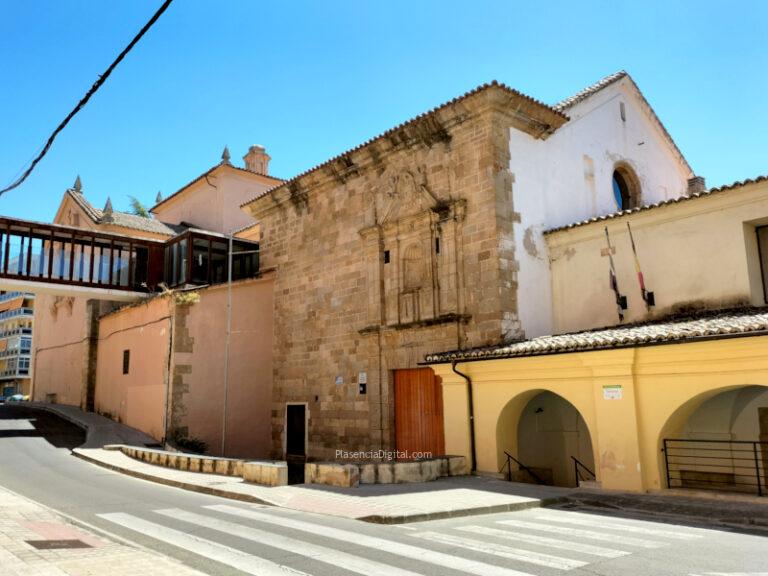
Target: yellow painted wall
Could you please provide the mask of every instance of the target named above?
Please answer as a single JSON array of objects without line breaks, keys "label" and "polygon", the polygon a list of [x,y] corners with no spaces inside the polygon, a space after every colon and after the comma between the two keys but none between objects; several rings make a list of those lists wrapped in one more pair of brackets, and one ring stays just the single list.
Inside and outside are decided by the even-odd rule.
[{"label": "yellow painted wall", "polygon": [[[477,466],[479,472],[498,472],[505,462],[504,449],[517,456],[517,428],[520,416],[527,403],[543,390],[550,391],[564,398],[579,410],[590,432],[597,477],[604,488],[635,491],[665,488],[665,474],[660,440],[681,435],[688,417],[705,401],[724,391],[751,385],[768,386],[768,336],[752,336],[676,344],[542,356],[478,361],[459,363],[457,367],[473,380]],[[443,380],[446,453],[470,456],[467,386],[464,380],[452,371],[450,364],[436,364],[431,366]],[[604,386],[622,385],[622,399],[605,399]]]},{"label": "yellow painted wall", "polygon": [[[629,300],[624,320],[629,322],[651,320],[683,308],[719,308],[750,304],[760,306],[765,305],[755,228],[768,224],[768,182],[760,182],[706,196],[546,235],[551,271],[554,333],[563,333],[618,324],[614,295],[609,285],[609,260],[600,252],[606,248],[605,227],[609,230],[620,291]],[[627,225],[628,221],[631,225],[647,289],[654,292],[656,304],[649,312],[642,300]]]}]

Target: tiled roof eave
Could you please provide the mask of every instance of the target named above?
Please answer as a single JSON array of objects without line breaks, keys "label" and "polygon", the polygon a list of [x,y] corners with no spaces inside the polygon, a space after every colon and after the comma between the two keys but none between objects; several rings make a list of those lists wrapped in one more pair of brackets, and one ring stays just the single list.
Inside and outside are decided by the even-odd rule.
[{"label": "tiled roof eave", "polygon": [[587,225],[614,219],[633,214],[693,200],[700,198],[706,198],[718,193],[725,192],[745,187],[745,186],[762,182],[768,181],[768,175],[761,175],[754,178],[740,181],[714,188],[702,193],[688,195],[638,207],[632,209],[619,211],[604,215],[545,230],[542,234],[546,235]]},{"label": "tiled roof eave", "polygon": [[466,350],[459,350],[427,355],[423,364],[462,362],[573,353],[669,344],[728,338],[768,335],[768,308],[761,308],[750,312],[713,314],[672,321],[622,326],[585,332],[542,337],[500,346]]},{"label": "tiled roof eave", "polygon": [[[113,212],[113,221],[109,222],[102,222],[103,215],[102,210],[96,208],[80,193],[73,190],[67,190],[68,193],[75,202],[95,224],[108,224],[119,227],[149,233],[161,234],[168,236],[173,236],[177,234],[182,227],[175,227],[151,218],[145,218],[136,216],[132,214],[117,211]],[[143,218],[143,222],[131,222],[135,218]]]}]

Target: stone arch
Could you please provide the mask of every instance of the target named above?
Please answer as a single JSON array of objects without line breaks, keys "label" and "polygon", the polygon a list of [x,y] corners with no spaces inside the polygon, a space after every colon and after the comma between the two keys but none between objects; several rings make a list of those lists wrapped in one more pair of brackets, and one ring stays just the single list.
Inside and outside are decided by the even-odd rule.
[{"label": "stone arch", "polygon": [[619,162],[614,165],[614,170],[612,174],[612,184],[613,192],[617,205],[620,210],[627,210],[639,207],[642,201],[642,193],[640,181],[634,169],[627,162]]},{"label": "stone arch", "polygon": [[[543,388],[536,388],[521,393],[509,400],[499,413],[496,428],[497,461],[499,471],[506,463],[505,450],[522,461],[525,465],[546,470],[541,475],[556,485],[572,486],[576,484],[573,472],[573,463],[569,456],[575,456],[596,473],[595,435],[591,425],[577,406],[560,394]],[[534,428],[544,419],[550,421],[542,429]],[[554,411],[555,418],[550,417]]]},{"label": "stone arch", "polygon": [[[667,487],[665,454],[663,450],[665,439],[706,440],[757,440],[768,441],[768,384],[742,384],[740,385],[725,385],[701,392],[679,403],[671,409],[659,431],[657,442],[658,468],[660,476],[658,480],[661,487]],[[768,463],[768,450],[762,455],[763,467]],[[760,408],[764,411],[753,411]]]}]

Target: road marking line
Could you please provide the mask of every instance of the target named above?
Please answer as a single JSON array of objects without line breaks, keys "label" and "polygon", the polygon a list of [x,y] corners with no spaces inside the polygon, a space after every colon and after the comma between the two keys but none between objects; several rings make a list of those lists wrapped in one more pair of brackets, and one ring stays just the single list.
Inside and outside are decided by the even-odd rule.
[{"label": "road marking line", "polygon": [[585,566],[590,563],[586,562],[550,555],[478,540],[434,532],[421,532],[410,536],[467,549],[500,557],[539,565],[562,570],[568,570]]},{"label": "road marking line", "polygon": [[536,544],[608,558],[616,558],[632,554],[630,552],[601,547],[582,543],[563,540],[521,532],[504,530],[480,526],[465,526],[454,528],[457,530],[489,536]]},{"label": "road marking line", "polygon": [[492,574],[496,576],[533,576],[530,574],[478,561],[471,560],[432,550],[382,538],[370,536],[360,533],[302,521],[276,515],[272,515],[227,505],[211,505],[204,508],[252,520],[259,521],[350,543],[421,561],[481,576]]},{"label": "road marking line", "polygon": [[341,551],[274,533],[178,509],[165,509],[153,511],[167,517],[218,531],[316,560],[349,571],[369,576],[420,576],[419,574]]},{"label": "road marking line", "polygon": [[530,529],[545,532],[610,542],[614,544],[635,546],[645,548],[660,548],[669,545],[666,543],[619,535],[609,534],[574,528],[561,526],[556,526],[535,522],[515,520],[501,520],[496,523],[512,526],[519,528]]},{"label": "road marking line", "polygon": [[536,514],[535,519],[540,520],[547,521],[599,528],[610,530],[616,530],[644,535],[659,536],[684,540],[692,540],[702,538],[702,535],[677,532],[641,526],[636,526],[592,519],[565,515],[570,513],[565,513],[562,515]]},{"label": "road marking line", "polygon": [[98,517],[160,541],[226,565],[255,576],[277,576],[296,575],[311,576],[308,574],[243,552],[227,546],[188,534],[124,513],[109,513],[105,514],[97,514]]}]

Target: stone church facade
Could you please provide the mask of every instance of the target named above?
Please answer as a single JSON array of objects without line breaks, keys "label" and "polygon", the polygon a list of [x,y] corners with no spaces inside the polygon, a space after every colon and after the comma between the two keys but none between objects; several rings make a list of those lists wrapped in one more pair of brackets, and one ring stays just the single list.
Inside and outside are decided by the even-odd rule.
[{"label": "stone church facade", "polygon": [[512,231],[517,216],[511,207],[513,179],[509,171],[509,129],[524,131],[534,139],[544,139],[566,119],[564,115],[518,92],[494,83],[481,87],[278,186],[246,203],[243,207],[261,224],[261,262],[264,269],[276,268],[274,319],[272,441],[275,456],[285,454],[287,405],[304,404],[307,412],[307,453],[310,457],[331,458],[337,449],[360,450],[394,449],[395,445],[393,371],[416,368],[428,352],[486,345],[523,336],[517,316],[517,253]]}]

